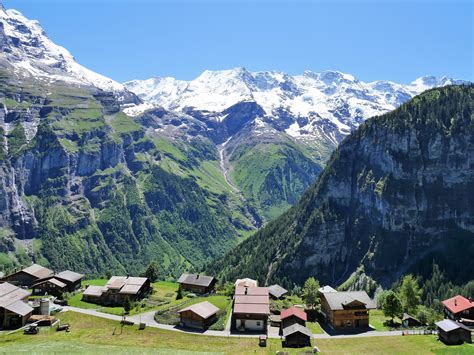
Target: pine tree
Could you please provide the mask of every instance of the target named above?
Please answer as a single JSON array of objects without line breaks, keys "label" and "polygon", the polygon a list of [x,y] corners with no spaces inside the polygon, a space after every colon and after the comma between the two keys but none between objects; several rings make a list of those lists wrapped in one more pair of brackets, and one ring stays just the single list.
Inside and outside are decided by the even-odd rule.
[{"label": "pine tree", "polygon": [[400,287],[399,296],[402,302],[403,310],[409,313],[416,311],[416,309],[420,304],[422,291],[419,286],[416,278],[412,275],[408,273],[403,279]]},{"label": "pine tree", "polygon": [[318,281],[313,277],[309,277],[305,282],[303,289],[303,298],[307,307],[311,309],[319,309],[319,302],[320,302],[319,298],[318,291],[320,287],[319,281]]}]

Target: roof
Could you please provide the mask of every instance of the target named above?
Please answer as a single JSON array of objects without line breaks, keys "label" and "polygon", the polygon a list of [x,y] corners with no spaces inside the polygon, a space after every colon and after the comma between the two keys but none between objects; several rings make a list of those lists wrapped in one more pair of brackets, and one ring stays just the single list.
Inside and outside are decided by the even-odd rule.
[{"label": "roof", "polygon": [[211,285],[211,284],[215,279],[214,277],[197,274],[191,274],[183,273],[178,280],[178,283],[180,283],[199,286],[207,287]]},{"label": "roof", "polygon": [[119,293],[124,294],[137,294],[148,279],[145,277],[136,277],[116,276],[112,276],[104,287],[107,289],[119,290]]},{"label": "roof", "polygon": [[242,279],[237,279],[235,283],[234,282],[235,287],[241,286],[248,287],[258,287],[258,283],[256,280],[248,278],[244,278]]},{"label": "roof", "polygon": [[89,296],[100,297],[105,290],[106,292],[106,288],[101,286],[97,286],[91,285],[87,287],[87,288],[83,293],[83,295]]},{"label": "roof", "polygon": [[318,290],[320,293],[337,292],[337,290],[336,290],[330,286],[329,285],[325,285],[327,286],[324,286],[318,289]]},{"label": "roof", "polygon": [[298,332],[308,336],[308,337],[312,337],[312,333],[311,330],[297,323],[294,324],[283,329],[283,336],[287,336]]},{"label": "roof", "polygon": [[190,311],[196,314],[202,318],[206,319],[217,313],[220,309],[218,308],[209,302],[208,301],[204,301],[190,306],[178,311],[178,313],[184,312],[186,311]]},{"label": "roof", "polygon": [[403,313],[402,320],[402,321],[410,319],[414,320],[418,322],[419,322],[419,320],[407,313]]},{"label": "roof", "polygon": [[243,295],[236,295],[234,299],[234,303],[255,304],[269,304],[269,300],[268,296],[263,296]]},{"label": "roof", "polygon": [[238,304],[234,304],[234,313],[243,314],[241,313],[248,314],[256,314],[269,315],[270,313],[269,304],[244,304],[240,303]]},{"label": "roof", "polygon": [[21,270],[21,271],[33,276],[39,279],[45,278],[54,274],[55,273],[51,270],[47,268],[37,264],[32,264],[32,265],[28,267]]},{"label": "roof", "polygon": [[6,282],[1,284],[0,285],[0,307],[4,307],[19,300],[22,300],[30,295],[30,292]]},{"label": "roof", "polygon": [[468,299],[460,295],[456,296],[446,300],[442,301],[442,303],[447,309],[453,313],[458,313],[471,308],[474,307],[474,301]]},{"label": "roof", "polygon": [[13,285],[6,282],[0,285],[0,307],[7,309],[12,312],[16,313],[23,316],[27,314],[32,312],[33,309],[27,304],[22,301],[31,294],[28,291]]},{"label": "roof", "polygon": [[67,285],[61,281],[55,278],[51,278],[43,281],[38,282],[31,286],[33,287],[46,283],[51,283],[61,288],[65,288]]},{"label": "roof", "polygon": [[69,270],[65,270],[55,275],[55,277],[56,277],[71,283],[75,282],[83,278],[85,276],[83,275]]},{"label": "roof", "polygon": [[450,319],[445,319],[434,324],[437,326],[441,329],[446,332],[449,332],[460,328],[466,330],[470,332],[470,329],[464,325]]},{"label": "roof", "polygon": [[140,285],[132,285],[126,284],[121,288],[119,293],[124,294],[131,294],[133,295],[138,293],[141,287]]},{"label": "roof", "polygon": [[268,287],[268,290],[269,294],[277,298],[279,298],[288,293],[288,291],[279,285],[275,284]]},{"label": "roof", "polygon": [[305,311],[303,309],[296,307],[293,306],[292,308],[286,309],[282,311],[280,317],[282,320],[291,316],[295,316],[299,318],[304,321],[308,320],[307,319],[307,315]]},{"label": "roof", "polygon": [[365,291],[347,291],[345,292],[331,292],[323,293],[322,295],[326,300],[331,310],[343,310],[346,306],[355,301],[358,301],[364,304],[366,309],[375,309],[376,306],[373,300],[369,297]]},{"label": "roof", "polygon": [[249,287],[238,286],[235,290],[235,295],[240,295],[259,296],[268,296],[269,292],[267,287]]},{"label": "roof", "polygon": [[28,314],[33,312],[33,308],[26,303],[20,300],[18,300],[4,307],[6,309],[10,311],[19,315],[24,316]]}]

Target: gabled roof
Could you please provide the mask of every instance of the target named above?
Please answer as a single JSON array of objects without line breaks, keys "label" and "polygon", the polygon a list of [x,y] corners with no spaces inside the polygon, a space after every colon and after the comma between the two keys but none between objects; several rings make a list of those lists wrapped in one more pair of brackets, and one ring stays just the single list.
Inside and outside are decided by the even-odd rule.
[{"label": "gabled roof", "polygon": [[336,290],[330,286],[329,285],[325,285],[327,286],[324,286],[318,289],[318,290],[320,293],[337,292],[337,290]]},{"label": "gabled roof", "polygon": [[33,308],[24,302],[20,300],[18,300],[4,307],[6,309],[11,312],[15,313],[19,315],[24,316],[28,314],[33,312]]},{"label": "gabled roof", "polygon": [[416,322],[420,323],[420,321],[414,317],[407,313],[403,313],[402,320],[402,321],[411,319],[412,320],[416,321]]},{"label": "gabled roof", "polygon": [[211,283],[216,279],[214,278],[215,277],[196,274],[191,274],[183,273],[178,280],[178,283],[188,284],[191,285],[207,287],[211,285]]},{"label": "gabled roof", "polygon": [[288,293],[288,291],[279,285],[275,284],[268,287],[269,294],[276,298],[279,298]]},{"label": "gabled roof", "polygon": [[83,278],[85,276],[83,275],[69,270],[65,270],[55,275],[55,277],[60,278],[58,279],[64,280],[71,283],[75,282]]},{"label": "gabled roof", "polygon": [[446,332],[449,332],[460,328],[466,330],[470,332],[470,329],[464,325],[450,319],[445,319],[434,324],[437,326],[441,329]]},{"label": "gabled roof", "polygon": [[55,273],[51,270],[47,268],[37,264],[32,264],[32,265],[28,267],[21,270],[21,272],[23,272],[33,276],[39,279],[41,279],[45,278],[54,274]]},{"label": "gabled roof", "polygon": [[33,310],[30,306],[22,301],[31,294],[28,291],[15,286],[6,282],[1,284],[0,285],[0,307],[7,309],[12,312],[19,314],[23,316],[29,313]]},{"label": "gabled roof", "polygon": [[326,300],[331,310],[342,310],[351,304],[359,302],[365,305],[365,309],[375,309],[376,306],[373,300],[369,297],[365,291],[348,291],[344,292],[334,292],[322,293],[322,295]]},{"label": "gabled roof", "polygon": [[472,301],[460,295],[456,296],[446,300],[442,301],[442,303],[447,309],[453,313],[458,313],[471,308],[474,307],[474,300]]},{"label": "gabled roof", "polygon": [[83,295],[96,297],[100,297],[103,293],[103,292],[107,290],[107,288],[106,287],[91,285],[89,285],[83,293]]},{"label": "gabled roof", "polygon": [[235,295],[240,295],[259,296],[268,296],[269,292],[267,287],[247,287],[238,286],[235,290]]},{"label": "gabled roof", "polygon": [[248,278],[244,278],[242,279],[237,279],[235,283],[234,284],[235,287],[241,286],[244,287],[258,287],[258,283],[256,280]]},{"label": "gabled roof", "polygon": [[190,306],[178,311],[178,313],[184,312],[186,311],[190,311],[196,314],[202,318],[206,319],[217,313],[220,309],[218,308],[209,302],[208,301],[204,301]]},{"label": "gabled roof", "polygon": [[307,319],[307,315],[305,311],[303,309],[296,307],[293,306],[293,307],[286,309],[282,311],[280,316],[281,320],[285,319],[291,316],[294,316],[304,321],[308,320]]},{"label": "gabled roof", "polygon": [[119,293],[126,294],[137,294],[141,288],[146,282],[148,279],[145,277],[136,277],[116,276],[112,276],[109,280],[105,286],[105,291],[108,289],[115,290],[119,290]]},{"label": "gabled roof", "polygon": [[300,332],[299,333],[309,336],[307,337],[312,337],[312,334],[311,330],[297,323],[294,324],[283,329],[283,336],[286,337],[294,333]]},{"label": "gabled roof", "polygon": [[268,303],[266,304],[234,304],[234,313],[239,314],[252,314],[265,315],[269,315],[270,313],[269,305]]},{"label": "gabled roof", "polygon": [[235,304],[239,303],[250,304],[269,304],[269,300],[268,296],[264,296],[244,295],[236,295],[234,299]]},{"label": "gabled roof", "polygon": [[51,283],[61,288],[65,288],[67,285],[61,281],[53,277],[53,278],[45,280],[36,283],[31,287],[35,287],[45,283]]}]

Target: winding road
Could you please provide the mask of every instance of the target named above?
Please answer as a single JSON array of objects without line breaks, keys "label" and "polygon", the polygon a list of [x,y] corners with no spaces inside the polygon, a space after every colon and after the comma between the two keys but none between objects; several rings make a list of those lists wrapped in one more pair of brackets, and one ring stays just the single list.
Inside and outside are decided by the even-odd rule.
[{"label": "winding road", "polygon": [[[260,334],[248,334],[231,332],[226,325],[226,330],[221,331],[211,330],[207,330],[203,331],[186,329],[171,325],[157,323],[154,318],[155,311],[151,311],[140,314],[126,317],[126,321],[130,321],[135,324],[144,323],[149,327],[179,332],[183,333],[209,336],[251,338],[258,338]],[[313,334],[313,339],[327,339],[348,338],[369,337],[392,336],[398,336],[402,335],[402,331],[370,331],[365,333],[332,335],[326,334]],[[70,311],[93,316],[121,322],[122,318],[123,317],[101,312],[95,309],[85,309],[68,306],[64,306],[62,311]],[[277,332],[268,331],[268,337],[270,338],[281,339]]]}]

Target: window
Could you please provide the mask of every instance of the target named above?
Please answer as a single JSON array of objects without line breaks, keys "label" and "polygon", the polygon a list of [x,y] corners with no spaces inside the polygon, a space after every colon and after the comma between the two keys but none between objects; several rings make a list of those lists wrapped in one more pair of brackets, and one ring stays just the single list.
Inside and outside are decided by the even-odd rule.
[{"label": "window", "polygon": [[256,324],[258,326],[260,326],[260,321],[257,321]]}]

